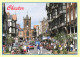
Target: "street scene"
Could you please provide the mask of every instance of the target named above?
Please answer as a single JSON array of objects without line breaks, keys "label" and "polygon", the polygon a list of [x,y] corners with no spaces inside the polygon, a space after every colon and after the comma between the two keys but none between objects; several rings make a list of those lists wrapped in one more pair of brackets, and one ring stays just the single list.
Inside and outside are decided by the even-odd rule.
[{"label": "street scene", "polygon": [[2,3],[2,10],[3,8],[2,13],[2,54],[9,54],[13,55],[18,54],[16,55],[23,54],[29,55],[27,54],[34,55],[52,55],[57,54],[55,55],[62,54],[77,54],[77,3],[70,2],[68,3]]}]

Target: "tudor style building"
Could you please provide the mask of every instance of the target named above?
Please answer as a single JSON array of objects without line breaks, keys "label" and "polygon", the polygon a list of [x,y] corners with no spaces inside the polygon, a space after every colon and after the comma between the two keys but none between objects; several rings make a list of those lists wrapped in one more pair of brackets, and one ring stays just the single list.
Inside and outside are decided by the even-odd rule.
[{"label": "tudor style building", "polygon": [[56,32],[60,32],[64,31],[65,33],[70,35],[73,34],[74,36],[73,37],[74,41],[73,39],[72,44],[74,45],[74,49],[78,50],[77,49],[77,3],[47,3],[46,6],[47,13],[49,26],[49,29],[51,33],[51,36],[55,36]]},{"label": "tudor style building", "polygon": [[9,11],[7,14],[8,16],[8,29],[9,33],[8,31],[9,36],[16,37],[17,36],[16,33],[16,24],[17,18],[16,14],[10,15]]},{"label": "tudor style building", "polygon": [[46,6],[47,13],[48,19],[49,29],[51,33],[51,36],[55,36],[56,32],[59,31],[60,32],[65,31],[66,33],[65,29],[66,23],[66,3],[47,3]]},{"label": "tudor style building", "polygon": [[34,31],[35,30],[31,29],[31,16],[30,18],[27,14],[25,18],[23,18],[24,24],[24,30],[23,28],[24,35],[24,39],[32,39],[34,36]]}]

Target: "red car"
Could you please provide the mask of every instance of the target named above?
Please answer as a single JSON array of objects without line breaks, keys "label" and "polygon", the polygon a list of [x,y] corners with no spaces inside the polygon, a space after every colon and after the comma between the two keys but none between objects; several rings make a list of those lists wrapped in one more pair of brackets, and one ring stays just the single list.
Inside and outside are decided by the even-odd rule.
[{"label": "red car", "polygon": [[29,48],[31,49],[34,49],[34,46],[32,45],[31,44]]}]

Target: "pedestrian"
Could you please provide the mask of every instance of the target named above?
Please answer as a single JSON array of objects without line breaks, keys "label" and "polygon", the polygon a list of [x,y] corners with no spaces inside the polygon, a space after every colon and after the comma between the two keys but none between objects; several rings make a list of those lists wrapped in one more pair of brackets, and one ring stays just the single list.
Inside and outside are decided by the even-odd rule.
[{"label": "pedestrian", "polygon": [[5,51],[6,47],[7,46],[3,45],[3,50],[5,54],[6,51],[6,49]]},{"label": "pedestrian", "polygon": [[60,44],[59,47],[59,51],[61,47],[61,46]]},{"label": "pedestrian", "polygon": [[9,45],[9,50],[11,53],[11,45]]},{"label": "pedestrian", "polygon": [[71,43],[70,48],[71,53],[73,50],[73,45]]},{"label": "pedestrian", "polygon": [[68,44],[66,48],[69,53],[70,50],[70,46]]},{"label": "pedestrian", "polygon": [[24,53],[26,53],[26,46],[24,44]]},{"label": "pedestrian", "polygon": [[61,45],[60,50],[62,50],[62,46]]},{"label": "pedestrian", "polygon": [[30,45],[26,46],[26,49],[28,53],[30,53],[29,50],[29,46]]},{"label": "pedestrian", "polygon": [[56,49],[56,44],[54,44],[54,49]]},{"label": "pedestrian", "polygon": [[40,50],[42,54],[42,49],[43,47],[41,43],[40,44]]},{"label": "pedestrian", "polygon": [[44,43],[44,48],[45,46],[45,41]]},{"label": "pedestrian", "polygon": [[11,51],[11,54],[15,54],[14,49]]},{"label": "pedestrian", "polygon": [[14,51],[15,55],[17,52],[16,51],[17,49],[15,47]]},{"label": "pedestrian", "polygon": [[51,46],[53,46],[53,43],[51,41]]},{"label": "pedestrian", "polygon": [[24,54],[23,49],[21,49],[21,54]]},{"label": "pedestrian", "polygon": [[38,55],[40,52],[40,48],[39,44],[37,45]]},{"label": "pedestrian", "polygon": [[67,44],[64,44],[64,48],[68,47],[67,46]]}]

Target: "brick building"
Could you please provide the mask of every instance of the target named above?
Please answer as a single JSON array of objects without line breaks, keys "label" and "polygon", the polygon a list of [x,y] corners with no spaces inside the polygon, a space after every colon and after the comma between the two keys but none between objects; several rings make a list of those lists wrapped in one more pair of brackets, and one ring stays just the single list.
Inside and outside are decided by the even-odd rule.
[{"label": "brick building", "polygon": [[35,25],[33,26],[34,32],[34,37],[36,40],[37,34],[38,32],[37,31],[38,29],[36,28],[40,25]]},{"label": "brick building", "polygon": [[72,44],[73,44],[75,49],[77,50],[77,3],[67,3],[66,6],[66,25],[67,31],[66,29],[68,35],[69,34],[73,34],[74,36],[73,37],[74,41],[73,39]]},{"label": "brick building", "polygon": [[20,28],[18,33],[19,41],[20,42],[22,42],[24,40],[23,36],[24,38],[24,33],[22,28]]},{"label": "brick building", "polygon": [[69,34],[73,33],[77,33],[77,3],[67,3],[66,9],[67,7],[66,12],[66,17],[67,15],[66,20],[68,31],[67,33]]},{"label": "brick building", "polygon": [[25,18],[23,18],[24,24],[24,30],[23,28],[24,35],[24,39],[31,39],[35,36],[33,34],[34,32],[33,28],[32,30],[31,27],[31,16],[30,18],[27,14]]}]

